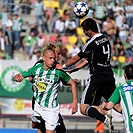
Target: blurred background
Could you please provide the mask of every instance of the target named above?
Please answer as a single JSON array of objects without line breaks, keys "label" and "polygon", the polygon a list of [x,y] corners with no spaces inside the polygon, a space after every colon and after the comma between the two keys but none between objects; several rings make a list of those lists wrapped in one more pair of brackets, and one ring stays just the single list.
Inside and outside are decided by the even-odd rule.
[{"label": "blurred background", "polygon": [[[120,85],[124,82],[123,69],[125,65],[133,62],[133,0],[81,0],[87,3],[89,7],[89,12],[86,17],[81,19],[76,17],[73,12],[73,7],[75,3],[80,0],[0,0],[0,133],[15,133],[22,132],[29,133],[36,132],[36,130],[31,129],[31,122],[30,118],[31,114],[31,103],[32,95],[31,84],[26,80],[20,83],[15,83],[13,80],[13,75],[32,66],[41,56],[42,49],[46,42],[55,42],[61,45],[61,52],[60,63],[62,64],[66,62],[73,56],[77,54],[85,43],[88,38],[84,35],[80,26],[80,23],[86,18],[89,17],[95,18],[99,25],[102,33],[108,36],[111,44],[112,49],[112,53],[111,62],[114,73],[116,80],[116,85]],[[88,117],[83,116],[78,112],[72,116],[69,109],[69,105],[71,101],[71,91],[69,87],[64,86],[63,87],[61,83],[59,91],[59,101],[62,115],[68,131],[68,133],[77,133],[110,132],[103,126],[101,132],[96,129],[97,125],[97,121]],[[82,83],[78,86],[78,97],[80,102],[80,97],[83,90],[85,86],[89,73],[88,67],[86,67],[70,75],[74,78],[78,78]],[[113,132],[123,132],[124,126],[123,117],[119,114],[112,110],[110,112],[113,116],[113,120],[116,131]],[[37,2],[42,3],[37,7]]]}]

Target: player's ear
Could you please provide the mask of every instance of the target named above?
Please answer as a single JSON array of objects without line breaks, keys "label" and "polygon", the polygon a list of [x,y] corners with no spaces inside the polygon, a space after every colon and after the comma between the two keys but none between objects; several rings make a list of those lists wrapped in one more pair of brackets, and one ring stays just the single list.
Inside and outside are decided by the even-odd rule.
[{"label": "player's ear", "polygon": [[45,61],[45,57],[43,56],[42,55],[42,60]]},{"label": "player's ear", "polygon": [[125,73],[124,74],[124,78],[127,79],[127,77]]}]

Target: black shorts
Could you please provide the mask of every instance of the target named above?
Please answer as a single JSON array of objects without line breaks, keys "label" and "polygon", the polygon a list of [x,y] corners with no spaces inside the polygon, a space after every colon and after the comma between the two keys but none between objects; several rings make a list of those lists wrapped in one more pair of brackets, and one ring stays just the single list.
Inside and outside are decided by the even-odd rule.
[{"label": "black shorts", "polygon": [[110,97],[114,91],[116,87],[115,85],[115,81],[114,77],[112,73],[107,72],[107,73],[94,74],[91,76],[90,77],[84,90],[82,94],[81,100],[81,104],[85,104],[94,105],[98,106],[100,104],[102,96],[106,101],[110,98]]}]

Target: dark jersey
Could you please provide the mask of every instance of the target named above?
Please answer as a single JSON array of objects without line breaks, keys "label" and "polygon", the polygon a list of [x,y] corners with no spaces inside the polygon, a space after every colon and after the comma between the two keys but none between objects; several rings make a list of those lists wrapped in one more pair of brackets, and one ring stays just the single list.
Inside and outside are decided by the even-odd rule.
[{"label": "dark jersey", "polygon": [[102,72],[112,72],[111,67],[110,61],[111,57],[111,48],[110,43],[107,37],[104,35],[100,33],[97,34],[92,37],[93,38],[88,39],[86,43],[82,49],[78,54],[79,57],[84,58],[87,60],[88,60],[89,65],[90,69],[90,73],[93,74],[99,72],[97,73]]}]

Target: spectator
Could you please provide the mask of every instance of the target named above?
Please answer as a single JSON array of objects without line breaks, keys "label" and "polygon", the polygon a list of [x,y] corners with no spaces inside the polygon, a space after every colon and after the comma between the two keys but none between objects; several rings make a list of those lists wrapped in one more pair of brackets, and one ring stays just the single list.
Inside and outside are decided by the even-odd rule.
[{"label": "spectator", "polygon": [[50,31],[50,26],[49,28],[50,22],[50,16],[51,16],[48,11],[47,9],[44,14],[44,16],[46,20],[45,19],[45,24],[44,25],[46,26],[44,26],[47,33],[51,32]]},{"label": "spectator", "polygon": [[15,2],[17,3],[15,4],[13,10],[13,14],[17,13],[18,15],[20,7],[19,4],[19,2]]},{"label": "spectator", "polygon": [[129,26],[129,28],[133,27],[133,5],[131,0],[128,0],[127,3],[127,5],[125,7],[125,12],[127,23]]},{"label": "spectator", "polygon": [[41,49],[40,49],[36,47],[34,47],[34,49],[30,59],[34,61],[38,61],[41,57]]},{"label": "spectator", "polygon": [[35,45],[37,44],[37,40],[34,34],[34,32],[31,32],[30,35],[25,36],[23,40],[23,42],[24,50],[25,50],[28,57],[30,57],[33,52]]},{"label": "spectator", "polygon": [[95,10],[94,6],[92,4],[93,2],[89,0],[87,2],[87,3],[89,7],[89,11],[87,15],[87,17],[89,17],[94,18],[94,14]]},{"label": "spectator", "polygon": [[56,19],[55,26],[55,31],[57,34],[61,34],[64,35],[65,33],[65,22],[64,22],[62,17],[60,17],[57,21]]},{"label": "spectator", "polygon": [[80,50],[78,46],[75,44],[71,44],[72,46],[72,48],[68,51],[70,55],[70,58],[73,57],[78,54]]},{"label": "spectator", "polygon": [[6,6],[4,6],[2,12],[2,28],[3,32],[2,33],[4,37],[5,35],[5,23],[7,22],[8,18],[8,10]]},{"label": "spectator", "polygon": [[121,6],[121,2],[117,2],[116,5],[116,7],[115,5],[113,10],[114,12],[114,16],[115,18],[118,14],[119,16],[120,10],[123,14],[124,13],[124,9],[122,5]]},{"label": "spectator", "polygon": [[14,1],[15,0],[8,0],[8,4],[7,2],[8,6],[8,10],[11,15],[13,13]]},{"label": "spectator", "polygon": [[62,7],[62,9],[63,11],[68,10],[68,13],[71,9],[71,0],[68,0],[64,1],[64,3]]},{"label": "spectator", "polygon": [[130,42],[130,38],[128,37],[127,36],[126,42],[124,44],[124,51],[126,58],[133,57],[133,55],[132,46]]},{"label": "spectator", "polygon": [[114,11],[113,10],[115,6],[114,3],[115,5],[114,1],[110,0],[107,0],[106,4],[107,12],[107,16],[111,16],[114,17]]},{"label": "spectator", "polygon": [[111,36],[112,35],[108,35],[108,37],[111,47],[111,56],[116,55],[116,53],[114,45],[114,41]]},{"label": "spectator", "polygon": [[[106,15],[106,7],[103,5],[102,0],[98,0],[98,4],[96,5],[95,10],[94,17],[98,20],[102,21],[102,23],[105,19]],[[99,26],[102,27],[102,25]]]},{"label": "spectator", "polygon": [[12,29],[13,29],[14,40],[16,44],[15,48],[16,46],[16,50],[19,50],[21,47],[21,41],[20,37],[21,27],[23,23],[23,19],[18,15],[20,14],[15,13],[14,16],[13,21],[13,25]]},{"label": "spectator", "polygon": [[0,51],[5,51],[5,46],[4,37],[2,35],[2,29],[0,29]]},{"label": "spectator", "polygon": [[45,39],[43,38],[43,34],[41,32],[37,37],[37,49],[42,49],[44,45]]},{"label": "spectator", "polygon": [[105,30],[106,31],[102,31],[105,35],[110,36],[112,36],[110,37],[114,40],[112,41],[115,41],[116,27],[114,20],[109,16],[107,18],[106,16],[106,21],[103,22],[103,28],[101,28]]},{"label": "spectator", "polygon": [[65,34],[69,36],[76,35],[76,24],[74,20],[72,19],[74,18],[69,17],[69,20],[66,20],[65,25]]},{"label": "spectator", "polygon": [[57,35],[56,43],[61,46],[63,45],[62,39],[60,34]]},{"label": "spectator", "polygon": [[123,21],[124,16],[125,18],[123,11],[121,10],[120,9],[118,14],[117,12],[117,16],[115,18],[115,22],[117,31],[116,36],[119,36],[119,28],[122,27]]},{"label": "spectator", "polygon": [[8,14],[8,17],[6,22],[5,23],[5,29],[7,27],[11,27],[11,30],[13,25],[12,15],[10,14]]},{"label": "spectator", "polygon": [[6,48],[5,51],[12,59],[13,57],[14,47],[13,36],[12,25],[13,27],[13,22],[11,18],[11,14],[8,14],[8,21],[6,22],[6,26],[5,39]]},{"label": "spectator", "polygon": [[60,63],[63,64],[68,60],[70,56],[69,55],[67,48],[64,46],[62,46],[61,49],[61,53],[62,57],[61,55],[62,59]]},{"label": "spectator", "polygon": [[68,11],[67,9],[63,11],[63,13],[62,17],[64,22],[69,19],[69,13],[70,15],[69,9]]},{"label": "spectator", "polygon": [[123,56],[124,54],[124,47],[123,42],[119,39],[121,38],[117,37],[115,43],[114,41],[114,45],[116,56]]},{"label": "spectator", "polygon": [[133,29],[132,27],[129,33],[130,33],[129,39],[130,37],[130,41],[132,48],[133,51]]},{"label": "spectator", "polygon": [[77,39],[76,44],[78,48],[79,46],[80,51],[81,50],[84,44],[84,42],[82,40],[80,35],[77,35]]},{"label": "spectator", "polygon": [[122,21],[123,22],[121,26],[120,28],[119,26],[119,36],[121,41],[124,42],[126,41],[127,36],[127,32],[129,29],[129,27],[127,23],[126,22],[126,17],[124,17]]},{"label": "spectator", "polygon": [[37,0],[32,6],[34,9],[35,7],[36,21],[37,26],[39,26],[39,22],[40,18],[42,22],[41,27],[43,33],[45,30],[45,18],[44,14],[46,10],[46,6],[42,3],[42,0]]},{"label": "spectator", "polygon": [[30,33],[33,32],[34,32],[35,36],[38,36],[39,32],[38,28],[36,23],[32,24],[30,26]]},{"label": "spectator", "polygon": [[50,20],[50,32],[53,33],[54,33],[55,23],[58,19],[59,21],[60,15],[60,14],[57,7],[56,6],[53,12],[53,14]]},{"label": "spectator", "polygon": [[30,6],[31,2],[30,4],[30,0],[20,0],[20,3],[22,3],[22,14],[30,14],[31,9]]}]

